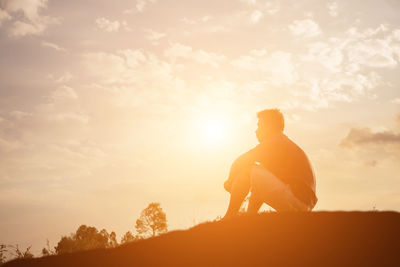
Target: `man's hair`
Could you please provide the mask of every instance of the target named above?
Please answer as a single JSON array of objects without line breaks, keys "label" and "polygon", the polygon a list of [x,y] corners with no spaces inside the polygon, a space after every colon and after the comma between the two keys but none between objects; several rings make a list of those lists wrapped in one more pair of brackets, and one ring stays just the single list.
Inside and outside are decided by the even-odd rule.
[{"label": "man's hair", "polygon": [[266,109],[257,113],[257,116],[260,121],[262,121],[268,125],[271,129],[283,132],[284,128],[284,119],[283,115],[280,111],[279,109]]}]

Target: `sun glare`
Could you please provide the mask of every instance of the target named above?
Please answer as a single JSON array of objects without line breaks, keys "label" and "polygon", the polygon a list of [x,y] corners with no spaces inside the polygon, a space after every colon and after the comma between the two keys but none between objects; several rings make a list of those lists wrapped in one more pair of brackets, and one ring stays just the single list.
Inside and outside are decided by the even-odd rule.
[{"label": "sun glare", "polygon": [[197,135],[199,139],[203,145],[211,145],[215,146],[224,143],[228,137],[228,126],[227,121],[222,118],[214,117],[207,117],[198,120],[196,129]]},{"label": "sun glare", "polygon": [[211,141],[216,142],[214,141],[219,141],[223,138],[224,134],[224,127],[222,122],[217,120],[210,119],[210,120],[204,122],[203,129],[203,136],[206,141]]}]

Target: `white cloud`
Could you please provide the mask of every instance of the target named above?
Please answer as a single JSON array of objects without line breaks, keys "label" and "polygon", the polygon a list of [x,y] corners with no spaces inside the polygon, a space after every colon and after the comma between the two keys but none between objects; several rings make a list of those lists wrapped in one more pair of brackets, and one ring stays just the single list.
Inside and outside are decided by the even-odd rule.
[{"label": "white cloud", "polygon": [[22,145],[16,141],[9,141],[0,137],[0,152],[4,152],[4,151],[8,152],[15,149],[19,148]]},{"label": "white cloud", "polygon": [[201,23],[205,23],[209,21],[213,18],[211,15],[206,15],[202,17],[197,19],[190,19],[186,17],[182,18],[181,21],[186,24],[193,25],[195,25]]},{"label": "white cloud", "polygon": [[204,64],[209,64],[214,67],[218,67],[221,62],[224,61],[226,57],[224,55],[220,55],[202,50],[194,50],[192,47],[180,44],[181,43],[174,43],[164,51],[164,56],[174,61],[175,61],[181,58],[193,60],[196,62]]},{"label": "white cloud", "polygon": [[112,21],[107,19],[103,17],[100,18],[97,18],[95,21],[96,25],[98,28],[107,32],[118,32],[122,27],[126,30],[130,30],[126,21],[118,22],[120,21]]},{"label": "white cloud", "polygon": [[107,53],[101,52],[83,54],[83,64],[90,75],[95,77],[97,83],[104,84],[117,84],[130,85],[142,83],[144,81],[158,79],[159,81],[163,81],[165,77],[169,77],[171,70],[169,65],[161,61],[154,54],[146,54],[139,50],[133,50],[127,49],[125,50],[121,50],[116,53]]},{"label": "white cloud", "polygon": [[11,16],[4,10],[0,8],[0,27],[1,27],[3,22],[7,20],[11,19]]},{"label": "white cloud", "polygon": [[333,101],[339,101],[352,102],[364,98],[375,98],[377,94],[373,91],[377,86],[385,84],[380,71],[376,73],[375,69],[388,68],[394,68],[398,65],[395,56],[398,45],[395,41],[395,31],[390,32],[388,26],[380,25],[374,28],[366,28],[362,30],[354,27],[345,32],[345,36],[338,38],[331,38],[324,42],[316,42],[307,45],[308,50],[306,54],[300,57],[301,63],[296,67],[299,71],[300,79],[307,86],[313,88],[312,93],[316,105],[319,101],[328,104]]},{"label": "white cloud", "polygon": [[41,44],[43,47],[48,47],[54,49],[54,50],[59,51],[65,52],[66,50],[66,49],[61,47],[56,44],[50,42],[42,41]]},{"label": "white cloud", "polygon": [[400,29],[396,29],[392,31],[392,36],[395,40],[400,42]]},{"label": "white cloud", "polygon": [[258,50],[256,49],[254,49],[250,51],[250,53],[252,56],[256,56],[258,57],[265,56],[267,54],[267,50],[266,49],[262,49]]},{"label": "white cloud", "polygon": [[13,111],[10,112],[11,117],[12,117],[16,119],[21,119],[32,116],[32,114],[30,113],[17,110]]},{"label": "white cloud", "polygon": [[192,25],[197,24],[197,21],[195,20],[184,17],[184,18],[181,19],[182,22],[186,24]]},{"label": "white cloud", "polygon": [[311,61],[319,63],[325,67],[332,72],[336,72],[341,71],[342,67],[343,59],[344,57],[342,52],[343,48],[339,46],[335,46],[327,43],[320,42],[316,42],[309,45],[308,47],[308,51],[306,55],[301,58],[306,61]]},{"label": "white cloud", "polygon": [[163,33],[159,32],[149,29],[147,30],[145,30],[147,34],[146,33],[146,38],[153,44],[155,45],[158,44],[158,41],[166,36],[166,33]]},{"label": "white cloud", "polygon": [[89,116],[85,114],[81,114],[74,112],[68,112],[62,113],[64,112],[58,112],[60,113],[50,114],[47,117],[50,122],[69,122],[77,123],[82,124],[87,124],[89,121]]},{"label": "white cloud", "polygon": [[271,84],[278,85],[283,85],[292,84],[297,81],[298,77],[296,73],[291,54],[286,52],[280,51],[275,51],[269,54],[266,53],[266,50],[251,50],[250,55],[242,56],[238,58],[231,61],[232,65],[244,70],[253,71],[263,72],[269,75],[265,75]]},{"label": "white cloud", "polygon": [[39,11],[40,9],[48,7],[47,6],[47,0],[6,0],[5,2],[4,0],[5,9],[11,13],[15,12],[22,11],[25,16],[26,17],[30,20],[36,20],[39,16],[40,18]]},{"label": "white cloud", "polygon": [[112,83],[120,79],[124,72],[126,68],[125,59],[118,55],[100,52],[96,53],[87,53],[83,55],[83,63],[87,70],[88,70],[88,74],[101,78],[103,82],[108,83]]},{"label": "white cloud", "polygon": [[10,32],[12,36],[17,36],[34,35],[39,34],[43,32],[45,28],[45,25],[41,24],[32,24],[20,21],[15,21],[13,27],[10,31]]},{"label": "white cloud", "polygon": [[249,5],[255,5],[257,1],[258,0],[238,0],[241,2],[245,3]]},{"label": "white cloud", "polygon": [[231,30],[231,29],[225,26],[221,25],[216,25],[212,26],[208,29],[210,29],[210,32],[214,33],[223,32],[230,32]]},{"label": "white cloud", "polygon": [[[4,2],[5,10],[10,14],[16,19],[13,24],[12,28],[10,30],[10,35],[17,37],[20,37],[30,35],[40,35],[46,30],[48,26],[53,24],[57,24],[61,21],[57,18],[49,16],[44,16],[40,14],[40,10],[47,8],[47,0],[8,0]],[[21,13],[25,16],[23,20],[19,14]]]},{"label": "white cloud", "polygon": [[78,97],[78,96],[74,89],[68,86],[64,85],[55,90],[51,95],[52,98],[55,99],[77,99]]},{"label": "white cloud", "polygon": [[16,37],[21,37],[29,35],[40,35],[46,30],[49,25],[54,24],[58,24],[59,20],[55,18],[44,16],[45,17],[41,17],[34,21],[29,22],[29,23],[22,21],[14,21],[13,26],[10,30],[10,35]]},{"label": "white cloud", "polygon": [[328,3],[327,6],[329,15],[333,17],[337,17],[338,13],[338,3],[336,2],[330,2],[332,3]]},{"label": "white cloud", "polygon": [[157,1],[155,0],[137,0],[136,3],[136,8],[138,12],[143,12],[148,4],[154,3]]},{"label": "white cloud", "polygon": [[396,98],[394,99],[393,99],[389,102],[396,104],[400,104],[400,98]]},{"label": "white cloud", "polygon": [[295,20],[290,26],[289,24],[289,28],[294,35],[296,36],[300,36],[306,38],[314,37],[320,35],[321,31],[318,24],[316,22],[311,19],[305,19],[303,20]]},{"label": "white cloud", "polygon": [[168,104],[158,104],[162,110],[170,109],[170,105],[176,103],[183,101],[182,94],[185,84],[183,80],[173,75],[173,65],[161,60],[152,53],[145,53],[140,50],[128,50],[121,50],[116,53],[90,53],[83,55],[82,62],[86,70],[95,82],[95,86],[90,84],[89,88],[101,99],[117,107],[148,107],[149,101],[153,103],[170,103]]},{"label": "white cloud", "polygon": [[331,38],[326,42],[317,42],[309,44],[307,54],[301,57],[305,61],[316,62],[322,65],[331,72],[345,71],[355,73],[360,72],[362,67],[377,68],[392,68],[398,65],[395,56],[400,46],[394,42],[395,38],[395,31],[390,33],[385,25],[381,25],[376,28],[368,28],[361,31],[355,27],[348,29],[344,38]]},{"label": "white cloud", "polygon": [[279,13],[280,8],[279,1],[270,1],[265,3],[264,8],[266,12],[272,15],[277,13],[278,11]]},{"label": "white cloud", "polygon": [[263,13],[261,11],[257,10],[256,10],[252,12],[251,17],[250,19],[252,23],[258,23],[262,17],[263,15]]},{"label": "white cloud", "polygon": [[142,50],[132,50],[126,49],[128,50],[123,50],[119,51],[119,54],[123,55],[125,57],[126,65],[131,68],[137,67],[140,64],[146,61],[146,57]]},{"label": "white cloud", "polygon": [[201,20],[201,21],[206,22],[210,21],[212,18],[212,16],[208,15],[206,15],[202,17]]},{"label": "white cloud", "polygon": [[56,78],[53,74],[49,74],[48,77],[49,77],[51,81],[53,81],[58,84],[64,84],[72,80],[75,77],[68,71],[60,75],[56,75],[58,76]]},{"label": "white cloud", "polygon": [[393,57],[393,49],[391,46],[390,39],[367,39],[359,41],[348,46],[347,51],[349,60],[353,65],[353,69],[359,69],[362,65],[364,66],[378,68],[394,67],[397,65],[397,61]]}]

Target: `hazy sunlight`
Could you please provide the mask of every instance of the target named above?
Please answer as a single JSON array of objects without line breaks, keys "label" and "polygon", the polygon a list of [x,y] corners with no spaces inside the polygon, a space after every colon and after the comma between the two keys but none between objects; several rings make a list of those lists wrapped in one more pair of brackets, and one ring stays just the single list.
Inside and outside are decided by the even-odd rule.
[{"label": "hazy sunlight", "polygon": [[223,143],[230,138],[229,133],[229,127],[227,119],[215,116],[215,117],[210,116],[198,119],[196,125],[196,135],[201,144],[202,145],[206,145],[219,146]]}]

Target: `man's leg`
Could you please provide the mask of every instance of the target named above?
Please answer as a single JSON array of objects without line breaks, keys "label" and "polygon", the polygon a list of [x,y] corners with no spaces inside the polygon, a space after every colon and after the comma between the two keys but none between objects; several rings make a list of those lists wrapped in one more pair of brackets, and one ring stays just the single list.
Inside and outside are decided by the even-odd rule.
[{"label": "man's leg", "polygon": [[250,175],[251,179],[251,204],[249,201],[249,207],[248,211],[251,212],[258,211],[260,203],[265,203],[277,211],[288,211],[303,210],[302,205],[297,205],[301,202],[294,196],[289,186],[285,184],[273,174],[266,169],[261,166],[255,166],[252,170]]},{"label": "man's leg", "polygon": [[248,170],[240,172],[235,179],[234,183],[232,184],[230,200],[228,208],[224,218],[228,218],[236,215],[238,212],[243,201],[247,195],[250,189],[250,175]]}]

